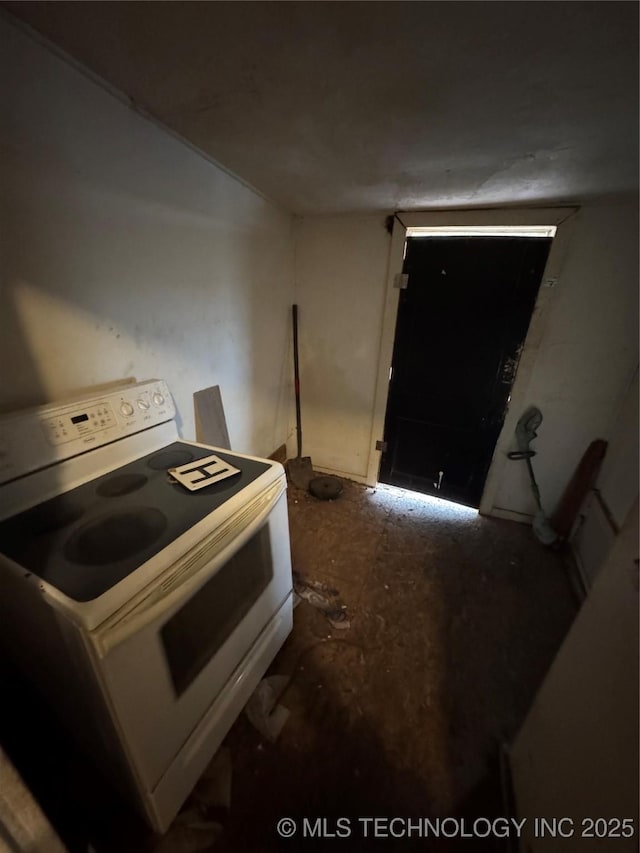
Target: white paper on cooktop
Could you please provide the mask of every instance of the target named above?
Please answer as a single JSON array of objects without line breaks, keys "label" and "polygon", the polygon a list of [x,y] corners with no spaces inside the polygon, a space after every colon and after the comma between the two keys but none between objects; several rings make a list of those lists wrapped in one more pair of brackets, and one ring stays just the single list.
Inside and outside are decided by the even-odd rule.
[{"label": "white paper on cooktop", "polygon": [[168,470],[170,476],[190,491],[196,491],[240,473],[239,469],[215,455],[211,455]]}]

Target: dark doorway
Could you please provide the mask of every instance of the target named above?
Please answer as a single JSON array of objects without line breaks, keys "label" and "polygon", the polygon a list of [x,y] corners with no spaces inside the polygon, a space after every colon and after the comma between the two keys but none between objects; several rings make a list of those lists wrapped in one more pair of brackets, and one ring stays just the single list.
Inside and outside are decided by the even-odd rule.
[{"label": "dark doorway", "polygon": [[503,422],[516,370],[550,248],[551,238],[511,237],[420,237],[408,237],[403,272],[408,274],[408,285],[400,294],[385,424],[385,443],[379,478],[383,482],[478,507],[491,460]]}]

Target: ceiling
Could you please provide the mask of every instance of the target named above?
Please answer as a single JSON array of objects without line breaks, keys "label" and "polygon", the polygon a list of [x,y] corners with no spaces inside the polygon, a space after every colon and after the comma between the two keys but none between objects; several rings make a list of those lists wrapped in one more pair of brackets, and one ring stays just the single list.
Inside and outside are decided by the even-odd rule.
[{"label": "ceiling", "polygon": [[633,2],[295,2],[7,2],[2,5],[230,171],[294,213],[305,214],[579,201],[638,191],[638,5]]}]

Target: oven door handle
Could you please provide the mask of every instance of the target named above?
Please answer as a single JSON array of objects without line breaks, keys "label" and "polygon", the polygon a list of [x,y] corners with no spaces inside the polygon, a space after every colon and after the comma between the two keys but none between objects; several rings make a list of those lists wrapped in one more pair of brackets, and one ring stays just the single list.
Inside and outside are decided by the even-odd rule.
[{"label": "oven door handle", "polygon": [[[111,650],[124,642],[133,635],[143,630],[163,616],[162,624],[171,616],[177,603],[189,600],[194,592],[215,574],[219,568],[251,538],[264,523],[286,491],[286,485],[278,483],[254,501],[240,518],[233,518],[223,529],[222,535],[198,550],[195,555],[191,551],[166,579],[158,581],[155,589],[116,622],[101,627],[94,635],[95,645],[101,658]],[[215,544],[230,537],[229,541],[219,550],[215,550]],[[234,535],[237,526],[243,520],[246,525]]]}]

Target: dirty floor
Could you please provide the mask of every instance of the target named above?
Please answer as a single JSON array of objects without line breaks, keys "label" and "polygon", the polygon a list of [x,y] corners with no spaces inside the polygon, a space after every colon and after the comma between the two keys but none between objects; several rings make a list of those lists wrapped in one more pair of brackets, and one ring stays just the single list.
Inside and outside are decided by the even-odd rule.
[{"label": "dirty floor", "polygon": [[[469,509],[384,487],[371,489],[345,481],[342,497],[327,503],[291,487],[289,495],[293,565],[302,577],[326,584],[327,597],[345,605],[350,627],[333,627],[323,613],[303,599],[294,611],[294,630],[269,671],[289,678],[280,702],[291,713],[276,743],[269,742],[241,715],[224,742],[226,765],[231,767],[231,805],[228,811],[220,807],[220,780],[208,773],[198,801],[188,802],[184,813],[197,819],[179,820],[162,840],[155,839],[108,790],[94,796],[91,786],[76,787],[83,765],[65,760],[67,780],[54,795],[36,778],[44,802],[71,848],[87,852],[87,837],[97,853],[105,850],[181,853],[198,850],[245,853],[275,850],[336,849],[507,850],[495,842],[425,842],[416,838],[372,840],[373,823],[357,823],[358,818],[494,817],[505,813],[498,769],[499,746],[513,739],[576,612],[576,602],[567,577],[566,558],[539,545],[526,525],[481,517]],[[349,837],[303,840],[300,836],[303,818],[326,818],[322,831]],[[275,825],[283,816],[296,821],[297,837],[279,838]],[[61,772],[51,749],[47,758],[49,774]],[[216,808],[206,807],[207,783]]]}]

